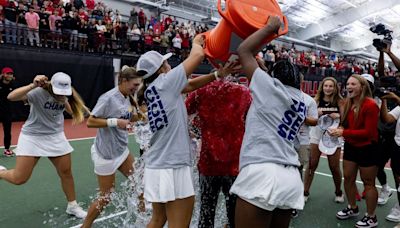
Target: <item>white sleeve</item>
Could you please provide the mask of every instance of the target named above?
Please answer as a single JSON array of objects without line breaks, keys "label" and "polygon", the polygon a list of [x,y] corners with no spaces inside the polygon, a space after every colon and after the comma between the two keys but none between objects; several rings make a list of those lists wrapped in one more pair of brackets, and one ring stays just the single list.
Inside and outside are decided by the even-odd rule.
[{"label": "white sleeve", "polygon": [[162,76],[161,81],[162,79],[161,89],[169,90],[174,91],[177,95],[181,95],[182,90],[187,86],[188,81],[184,67],[182,63],[177,66],[164,75]]},{"label": "white sleeve", "polygon": [[396,120],[398,120],[400,116],[400,106],[397,106],[396,108],[389,112],[389,114],[393,116]]},{"label": "white sleeve", "polygon": [[98,100],[96,104],[91,113],[94,117],[102,118],[106,118],[109,116],[106,116],[107,112],[106,112],[109,107],[108,103],[109,99],[108,99],[103,96],[101,96]]},{"label": "white sleeve", "polygon": [[310,118],[318,119],[318,111],[316,101],[310,97],[311,98],[309,102],[310,102],[309,105],[307,112],[307,117],[312,117]]}]

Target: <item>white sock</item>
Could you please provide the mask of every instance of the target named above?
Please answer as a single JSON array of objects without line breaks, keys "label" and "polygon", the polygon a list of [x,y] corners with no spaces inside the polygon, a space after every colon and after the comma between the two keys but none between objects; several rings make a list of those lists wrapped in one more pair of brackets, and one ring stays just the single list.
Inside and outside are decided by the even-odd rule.
[{"label": "white sock", "polygon": [[78,205],[75,199],[74,201],[72,201],[68,202],[68,206],[74,206]]}]

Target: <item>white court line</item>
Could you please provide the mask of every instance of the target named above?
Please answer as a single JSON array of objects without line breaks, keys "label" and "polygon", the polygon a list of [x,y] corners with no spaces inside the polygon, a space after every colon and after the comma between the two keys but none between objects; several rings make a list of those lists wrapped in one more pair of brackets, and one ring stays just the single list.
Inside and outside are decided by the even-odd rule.
[{"label": "white court line", "polygon": [[[94,223],[102,221],[125,214],[128,212],[126,210],[115,214],[111,214],[105,217],[100,218],[95,220],[94,220],[93,224]],[[315,171],[315,175],[316,174],[327,177],[333,177],[331,176],[333,175],[320,172]],[[69,227],[72,228],[78,228],[82,226],[82,224],[80,224],[75,226]],[[364,182],[357,180],[356,179],[356,183],[362,184]],[[391,188],[390,189],[390,190],[395,192],[398,190]],[[378,188],[382,188],[382,186],[378,185],[375,186]],[[342,176],[342,180],[344,179]]]},{"label": "white court line", "polygon": [[[105,217],[100,218],[95,220],[94,223],[109,219],[114,217],[122,215],[127,213],[126,209],[125,211],[122,211],[115,214],[111,214]],[[84,224],[80,224],[75,226],[69,227],[72,228],[78,228],[82,226]]]}]

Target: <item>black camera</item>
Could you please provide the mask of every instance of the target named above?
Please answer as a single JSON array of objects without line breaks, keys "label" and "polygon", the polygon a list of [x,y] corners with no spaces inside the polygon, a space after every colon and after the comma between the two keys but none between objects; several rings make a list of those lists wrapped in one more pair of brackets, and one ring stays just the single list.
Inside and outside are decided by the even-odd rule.
[{"label": "black camera", "polygon": [[396,77],[392,77],[388,76],[390,77],[383,77],[379,78],[378,85],[374,92],[374,96],[381,97],[385,96],[386,95],[390,92],[392,92],[396,94],[398,96],[400,96],[400,86],[398,82]]},{"label": "black camera", "polygon": [[379,51],[380,51],[385,48],[387,48],[387,46],[392,44],[392,40],[393,38],[391,34],[394,32],[386,28],[385,25],[384,25],[380,23],[371,27],[370,26],[370,31],[377,34],[378,35],[382,35],[385,37],[382,39],[374,39],[373,42],[373,46]]}]

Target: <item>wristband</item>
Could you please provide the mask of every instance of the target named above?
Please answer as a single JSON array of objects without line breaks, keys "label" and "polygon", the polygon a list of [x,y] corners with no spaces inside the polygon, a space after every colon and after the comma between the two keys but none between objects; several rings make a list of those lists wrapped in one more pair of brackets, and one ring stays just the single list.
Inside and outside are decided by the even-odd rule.
[{"label": "wristband", "polygon": [[119,119],[115,118],[108,118],[107,121],[107,126],[110,127],[117,127],[117,120]]},{"label": "wristband", "polygon": [[214,71],[214,75],[216,80],[220,80],[220,78],[218,74],[218,71]]}]

